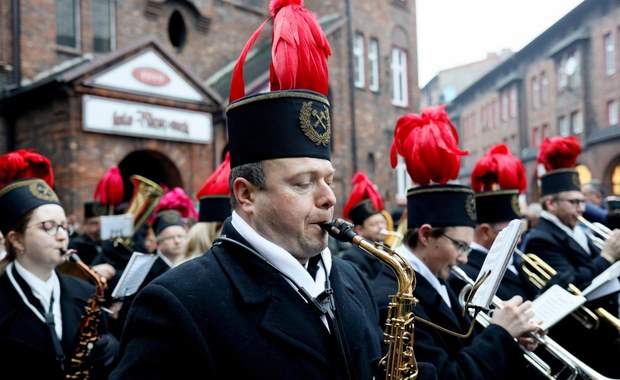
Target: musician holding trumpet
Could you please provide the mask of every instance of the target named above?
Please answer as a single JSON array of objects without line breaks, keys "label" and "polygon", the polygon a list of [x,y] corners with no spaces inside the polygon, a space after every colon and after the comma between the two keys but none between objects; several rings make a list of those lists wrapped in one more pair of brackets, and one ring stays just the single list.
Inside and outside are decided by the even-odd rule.
[{"label": "musician holding trumpet", "polygon": [[[538,157],[539,165],[543,165],[546,171],[540,180],[543,210],[537,224],[528,235],[524,248],[525,253],[533,253],[557,272],[556,278],[566,286],[569,282],[583,291],[592,280],[620,259],[620,230],[612,230],[600,249],[577,223],[585,208],[585,198],[581,190],[578,172],[574,168],[581,150],[578,139],[574,136],[562,137],[546,138],[541,145]],[[605,376],[620,377],[620,367],[617,362],[620,357],[620,344],[618,326],[606,322],[604,318],[594,324],[598,326],[593,328],[586,327],[575,318],[565,318],[550,330],[549,334],[568,350]],[[592,311],[602,307],[618,320],[618,296],[620,292],[620,284],[616,278],[604,285],[604,295],[587,301],[585,306]]]},{"label": "musician holding trumpet", "polygon": [[[539,327],[532,320],[531,304],[516,296],[504,302],[504,307],[495,311],[488,328],[469,332],[472,322],[468,315],[464,314],[456,296],[446,285],[452,267],[466,263],[476,224],[476,208],[472,189],[467,186],[448,184],[449,180],[456,178],[460,164],[460,156],[468,153],[458,150],[458,135],[442,106],[424,109],[420,115],[410,113],[400,118],[396,126],[394,142],[392,146],[391,163],[395,168],[397,152],[405,159],[409,175],[418,186],[409,190],[407,196],[407,230],[402,244],[396,251],[407,259],[415,271],[417,284],[413,294],[419,301],[413,310],[416,316],[415,335],[415,354],[418,360],[435,364],[439,378],[462,379],[497,379],[520,378],[527,365],[517,339],[528,349],[533,350],[537,344],[528,334]],[[372,284],[382,317],[386,317],[388,295],[395,293],[395,278],[382,274]]]}]

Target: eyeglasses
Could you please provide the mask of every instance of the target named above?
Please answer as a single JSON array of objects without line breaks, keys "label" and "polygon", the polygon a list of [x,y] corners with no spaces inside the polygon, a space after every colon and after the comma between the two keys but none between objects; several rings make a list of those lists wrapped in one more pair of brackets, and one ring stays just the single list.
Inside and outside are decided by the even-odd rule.
[{"label": "eyeglasses", "polygon": [[56,223],[57,222],[50,220],[39,222],[29,226],[40,226],[48,235],[53,236],[57,236],[61,228],[68,235],[69,227],[69,223],[65,221],[60,224]]},{"label": "eyeglasses", "polygon": [[186,235],[176,234],[178,235],[173,235],[157,239],[157,241],[160,243],[169,240],[184,240],[186,239]]},{"label": "eyeglasses", "polygon": [[564,201],[569,203],[573,206],[576,207],[583,206],[586,204],[586,200],[584,199],[565,199],[557,198],[558,201]]},{"label": "eyeglasses", "polygon": [[460,255],[467,257],[471,251],[471,247],[467,244],[463,242],[457,240],[451,237],[444,233],[444,234],[440,235],[443,236],[450,240],[453,245]]}]

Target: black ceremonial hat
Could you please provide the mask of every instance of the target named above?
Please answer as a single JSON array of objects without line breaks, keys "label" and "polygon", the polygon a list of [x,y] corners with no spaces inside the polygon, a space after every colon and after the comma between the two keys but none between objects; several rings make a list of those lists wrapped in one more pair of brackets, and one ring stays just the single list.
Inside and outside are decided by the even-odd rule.
[{"label": "black ceremonial hat", "polygon": [[518,198],[519,193],[517,189],[511,190],[501,190],[480,192],[475,194],[477,219],[477,223],[497,223],[510,221],[514,219],[519,219],[522,217]]},{"label": "black ceremonial hat", "polygon": [[95,201],[86,201],[84,204],[84,219],[106,215],[108,214],[108,206],[102,203]]},{"label": "black ceremonial hat", "polygon": [[429,224],[434,227],[465,226],[475,227],[476,223],[476,205],[473,190],[468,186],[448,184],[442,185],[431,185],[416,187],[409,189],[407,193],[407,208],[408,212],[407,217],[408,228],[416,228],[425,224]]},{"label": "black ceremonial hat", "polygon": [[329,160],[331,156],[330,140],[331,136],[330,106],[326,97],[316,92],[300,90],[287,90],[258,94],[246,97],[230,104],[227,108],[229,146],[230,150],[231,167],[268,159],[295,157],[311,157]]},{"label": "black ceremonial hat", "polygon": [[183,218],[180,213],[176,210],[163,210],[158,213],[152,224],[152,229],[157,237],[165,228],[172,226],[184,226]]},{"label": "black ceremonial hat", "polygon": [[544,196],[566,191],[581,191],[581,186],[578,172],[573,169],[557,169],[546,173],[541,178],[541,194]]},{"label": "black ceremonial hat", "polygon": [[43,179],[35,178],[28,178],[15,181],[3,187],[0,191],[0,230],[5,236],[23,216],[30,211],[42,205],[49,204],[60,204],[59,200],[56,194],[48,184]]}]

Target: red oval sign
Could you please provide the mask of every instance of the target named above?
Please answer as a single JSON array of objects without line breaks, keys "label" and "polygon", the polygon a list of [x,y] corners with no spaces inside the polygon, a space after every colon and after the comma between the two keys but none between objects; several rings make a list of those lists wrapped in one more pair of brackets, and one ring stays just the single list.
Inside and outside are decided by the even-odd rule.
[{"label": "red oval sign", "polygon": [[170,82],[170,78],[164,73],[154,68],[144,67],[140,67],[132,70],[132,75],[139,81],[148,85],[155,86],[164,86]]}]

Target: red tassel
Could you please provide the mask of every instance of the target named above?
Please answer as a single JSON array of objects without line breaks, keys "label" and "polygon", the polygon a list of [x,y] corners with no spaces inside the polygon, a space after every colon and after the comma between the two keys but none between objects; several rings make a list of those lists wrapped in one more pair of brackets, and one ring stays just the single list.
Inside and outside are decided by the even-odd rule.
[{"label": "red tassel", "polygon": [[249,51],[267,23],[273,19],[272,52],[272,61],[270,67],[270,81],[271,91],[294,89],[303,89],[315,91],[327,95],[328,91],[328,67],[327,60],[331,53],[331,49],[328,41],[316,19],[316,15],[304,8],[302,0],[272,0],[270,4],[271,17],[261,24],[248,41],[241,53],[235,66],[231,80],[229,103],[245,96],[245,86],[243,74],[244,64]]},{"label": "red tassel", "polygon": [[520,193],[524,193],[527,187],[527,179],[525,169],[521,161],[510,153],[509,148],[504,144],[499,144],[491,148],[489,152],[480,159],[472,171],[471,180],[473,190],[477,192],[485,191],[500,190],[517,189]]},{"label": "red tassel", "polygon": [[0,188],[9,183],[19,179],[36,178],[40,178],[47,182],[50,187],[54,187],[54,177],[51,163],[48,158],[35,152],[31,149],[20,149],[0,156]]},{"label": "red tassel", "polygon": [[196,198],[199,199],[207,195],[230,195],[229,182],[229,178],[231,170],[230,165],[230,154],[227,152],[224,160],[207,179],[196,195]]},{"label": "red tassel", "polygon": [[446,184],[449,180],[457,178],[460,168],[460,156],[467,155],[468,151],[461,151],[458,147],[458,135],[456,130],[445,111],[445,105],[430,107],[422,111],[421,115],[413,114],[407,114],[401,117],[397,122],[390,154],[391,165],[394,169],[397,164],[397,153],[405,159],[407,170],[413,182],[419,185],[427,185],[431,183]]},{"label": "red tassel", "polygon": [[123,201],[124,195],[124,186],[123,179],[120,173],[120,169],[114,165],[106,172],[97,185],[94,195],[94,200],[109,206],[118,206]]},{"label": "red tassel", "polygon": [[343,209],[343,217],[347,219],[351,219],[349,214],[351,209],[360,202],[366,199],[370,199],[373,206],[377,211],[383,211],[383,201],[376,187],[363,172],[357,172],[354,176],[352,181],[354,185],[351,193]]},{"label": "red tassel", "polygon": [[574,168],[581,150],[579,139],[574,136],[561,137],[557,136],[552,138],[545,138],[540,147],[538,155],[538,162],[544,165],[545,169],[548,171],[556,169]]}]

